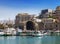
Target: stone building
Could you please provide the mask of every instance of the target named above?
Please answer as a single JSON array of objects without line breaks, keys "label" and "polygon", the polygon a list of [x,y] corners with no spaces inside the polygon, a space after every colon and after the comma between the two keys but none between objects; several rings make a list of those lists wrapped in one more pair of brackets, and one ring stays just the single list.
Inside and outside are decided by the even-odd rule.
[{"label": "stone building", "polygon": [[[29,27],[32,27],[32,30],[34,28],[34,23],[33,23],[34,22],[34,19],[33,18],[34,18],[34,15],[29,15],[28,13],[22,13],[22,14],[18,14],[18,15],[16,15],[16,19],[15,19],[15,27],[18,27],[23,30],[26,28],[28,29]],[[30,26],[29,25],[30,25]],[[27,26],[27,27],[26,27]],[[28,26],[29,26],[29,27]]]},{"label": "stone building", "polygon": [[19,27],[21,29],[25,31],[28,30],[36,30],[34,31],[39,30],[60,30],[59,26],[60,28],[60,6],[58,6],[55,11],[53,11],[50,9],[46,9],[41,11],[41,14],[37,17],[36,17],[33,15],[29,15],[28,13],[24,13],[16,15],[15,23],[15,27]]},{"label": "stone building", "polygon": [[55,28],[58,28],[60,30],[59,26],[60,28],[60,6],[57,6],[55,11],[53,13],[53,17],[56,19]]},{"label": "stone building", "polygon": [[45,29],[49,30],[47,29],[52,30],[59,30],[60,28],[59,29],[60,25],[60,6],[57,6],[56,10],[54,11],[50,10],[49,12],[48,9],[42,10],[40,16],[39,14],[39,19],[43,20],[41,21],[43,22],[40,22],[39,26],[44,28],[39,28],[41,29]]},{"label": "stone building", "polygon": [[53,15],[54,17],[60,21],[60,6],[57,6],[55,11]]}]

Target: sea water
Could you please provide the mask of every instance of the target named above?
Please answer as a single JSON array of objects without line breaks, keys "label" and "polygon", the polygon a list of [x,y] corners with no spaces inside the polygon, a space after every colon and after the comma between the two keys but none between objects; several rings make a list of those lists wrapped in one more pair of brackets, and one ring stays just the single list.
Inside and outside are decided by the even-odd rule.
[{"label": "sea water", "polygon": [[60,36],[42,36],[38,37],[28,36],[0,36],[0,44],[60,44]]}]

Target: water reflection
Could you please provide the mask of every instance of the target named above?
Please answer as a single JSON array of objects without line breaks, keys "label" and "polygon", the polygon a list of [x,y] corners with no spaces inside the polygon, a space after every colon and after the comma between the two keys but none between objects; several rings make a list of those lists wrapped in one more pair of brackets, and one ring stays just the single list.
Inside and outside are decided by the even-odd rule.
[{"label": "water reflection", "polygon": [[16,44],[18,43],[19,44],[40,44],[41,42],[39,41],[42,41],[38,38],[34,37],[29,36],[31,37],[26,36],[28,37],[17,37],[16,40]]},{"label": "water reflection", "polygon": [[60,36],[45,36],[47,37],[43,37],[41,40],[42,42],[40,43],[45,44],[60,44]]},{"label": "water reflection", "polygon": [[55,44],[55,40],[56,42],[55,37],[56,36],[48,36],[44,37],[41,39],[42,43],[43,44]]},{"label": "water reflection", "polygon": [[48,36],[38,37],[26,36],[0,36],[0,44],[60,44],[60,36]]}]

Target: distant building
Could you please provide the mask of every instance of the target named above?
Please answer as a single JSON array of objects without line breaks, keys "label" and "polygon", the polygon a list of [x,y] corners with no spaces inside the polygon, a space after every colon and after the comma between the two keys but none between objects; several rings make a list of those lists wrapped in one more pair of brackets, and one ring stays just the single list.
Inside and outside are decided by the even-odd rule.
[{"label": "distant building", "polygon": [[50,10],[48,9],[42,10],[40,16],[39,14],[39,19],[41,19],[43,21],[39,23],[39,27],[42,27],[39,29],[41,29],[54,30],[55,29],[56,30],[60,29],[59,26],[60,28],[60,21],[59,23],[60,19],[60,6],[58,6],[55,11]]},{"label": "distant building", "polygon": [[42,10],[40,16],[39,14],[39,18],[47,18],[52,15],[52,10],[50,9],[44,9],[46,10]]},{"label": "distant building", "polygon": [[54,17],[60,21],[60,6],[57,6],[56,8]]},{"label": "distant building", "polygon": [[60,6],[57,6],[56,8],[57,12],[59,10],[60,12]]},{"label": "distant building", "polygon": [[60,28],[60,23],[56,20],[58,19],[48,18],[44,18],[40,20],[42,21],[38,23],[39,27],[39,30],[60,30],[59,26]]},{"label": "distant building", "polygon": [[54,29],[54,25],[55,19],[49,18],[43,18],[42,21],[44,24],[44,29],[47,30],[53,30]]}]

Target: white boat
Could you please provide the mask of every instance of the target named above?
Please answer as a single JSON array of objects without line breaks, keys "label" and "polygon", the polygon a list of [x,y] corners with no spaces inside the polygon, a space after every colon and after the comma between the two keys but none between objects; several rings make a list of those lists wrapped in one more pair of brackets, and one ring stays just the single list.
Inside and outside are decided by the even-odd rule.
[{"label": "white boat", "polygon": [[4,32],[0,32],[0,35],[4,35]]},{"label": "white boat", "polygon": [[3,29],[0,29],[0,36],[3,35],[4,35]]},{"label": "white boat", "polygon": [[13,28],[6,28],[4,32],[5,32],[5,35],[16,35],[16,30]]},{"label": "white boat", "polygon": [[17,35],[29,36],[40,36],[47,35],[47,33],[41,33],[40,31],[34,32],[36,31],[27,31],[25,32],[19,32]]},{"label": "white boat", "polygon": [[36,36],[43,36],[48,34],[46,33],[42,33],[39,31],[31,35]]}]

